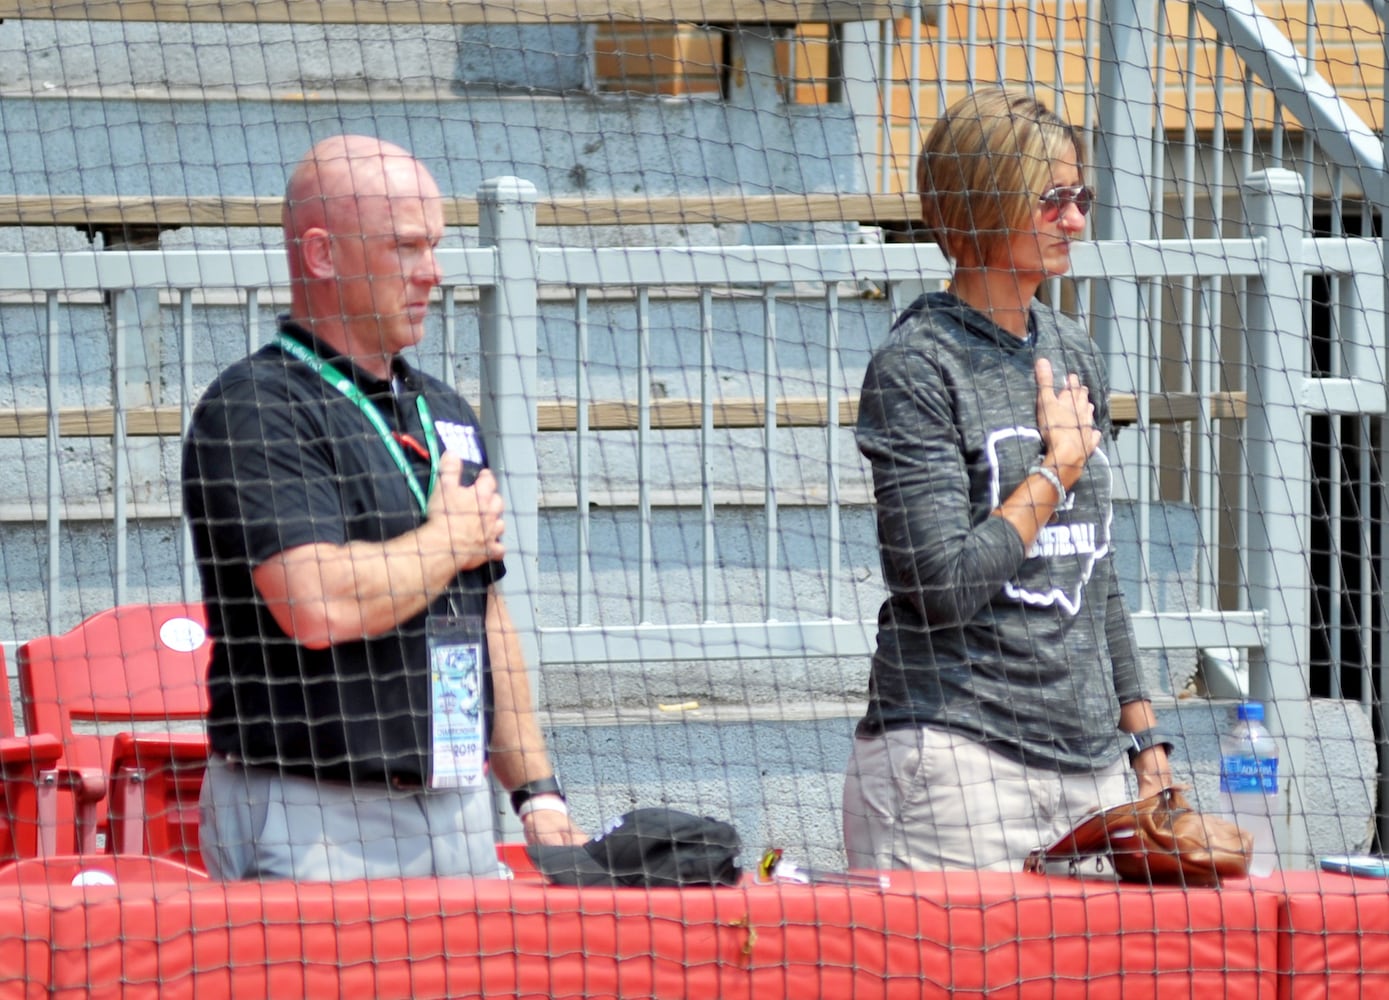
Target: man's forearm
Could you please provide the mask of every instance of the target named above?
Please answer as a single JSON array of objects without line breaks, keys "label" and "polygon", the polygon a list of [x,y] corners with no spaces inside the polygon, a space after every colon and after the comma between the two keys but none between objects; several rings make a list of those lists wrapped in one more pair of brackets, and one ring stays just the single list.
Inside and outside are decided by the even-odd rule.
[{"label": "man's forearm", "polygon": [[495,588],[489,592],[487,630],[493,699],[493,723],[490,741],[490,761],[499,782],[509,790],[529,782],[553,774],[553,769],[535,713],[529,680],[519,639],[503,598]]},{"label": "man's forearm", "polygon": [[373,637],[390,631],[422,612],[434,597],[445,590],[458,572],[451,549],[432,536],[439,530],[428,521],[420,528],[382,543],[352,542],[345,545],[318,543],[288,549],[257,567],[252,573],[258,591],[285,634],[309,648],[325,648],[336,643]]}]

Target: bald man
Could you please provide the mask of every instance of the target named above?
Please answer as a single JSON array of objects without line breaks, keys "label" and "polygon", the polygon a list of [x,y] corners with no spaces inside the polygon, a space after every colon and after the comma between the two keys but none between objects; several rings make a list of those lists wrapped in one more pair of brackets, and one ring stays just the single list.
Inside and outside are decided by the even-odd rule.
[{"label": "bald man", "polygon": [[293,298],[274,341],[223,371],[195,409],[183,455],[183,492],[215,645],[208,678],[210,761],[202,792],[201,851],[214,877],[322,880],[424,875],[498,875],[488,772],[508,789],[529,843],[566,844],[587,839],[572,823],[531,707],[531,692],[515,630],[497,585],[504,573],[504,508],[475,413],[451,387],[414,369],[401,354],[422,340],[431,296],[441,278],[434,252],[444,230],[440,191],[428,171],[403,148],[365,136],[338,136],[316,144],[290,176],[282,215]]}]

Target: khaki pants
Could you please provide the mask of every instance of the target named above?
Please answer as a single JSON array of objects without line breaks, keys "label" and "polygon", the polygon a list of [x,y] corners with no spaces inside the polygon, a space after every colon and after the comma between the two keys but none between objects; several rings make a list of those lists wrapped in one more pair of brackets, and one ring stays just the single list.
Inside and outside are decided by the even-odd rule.
[{"label": "khaki pants", "polygon": [[246,768],[213,754],[209,760],[200,798],[200,849],[209,874],[219,879],[281,879],[319,881],[420,876],[499,876],[490,789],[405,790],[322,781],[261,768]]},{"label": "khaki pants", "polygon": [[845,779],[843,821],[845,842],[850,868],[938,870],[1020,870],[1030,850],[1058,839],[1090,810],[1122,803],[1127,797],[1123,759],[1092,773],[1069,774],[1023,765],[963,736],[937,728],[890,730],[881,736],[855,739]]}]

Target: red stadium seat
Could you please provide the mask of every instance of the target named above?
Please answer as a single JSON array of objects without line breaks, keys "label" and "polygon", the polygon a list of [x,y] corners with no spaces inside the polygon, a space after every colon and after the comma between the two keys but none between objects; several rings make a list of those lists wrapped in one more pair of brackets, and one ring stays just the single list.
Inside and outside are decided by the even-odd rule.
[{"label": "red stadium seat", "polygon": [[104,793],[105,784],[100,772],[83,776],[58,767],[63,752],[61,743],[55,735],[16,736],[4,654],[0,648],[0,675],[7,679],[0,702],[0,862],[53,855],[57,849],[58,795],[64,789],[74,792],[78,805],[76,812],[85,822],[81,824],[91,845],[95,836],[95,803]]},{"label": "red stadium seat", "polygon": [[28,731],[55,735],[62,743],[64,764],[79,768],[109,768],[105,824],[109,834],[108,850],[118,853],[147,853],[201,864],[197,848],[197,801],[207,754],[206,737],[196,723],[206,716],[205,672],[210,652],[202,604],[123,605],[94,615],[63,635],[38,637],[20,646],[19,654],[20,686]]}]

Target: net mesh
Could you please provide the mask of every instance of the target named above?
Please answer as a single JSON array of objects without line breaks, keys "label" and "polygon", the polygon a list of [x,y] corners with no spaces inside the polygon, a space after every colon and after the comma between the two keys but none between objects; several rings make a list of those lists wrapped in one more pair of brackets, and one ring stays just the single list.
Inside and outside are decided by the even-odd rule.
[{"label": "net mesh", "polygon": [[[0,993],[493,995],[1042,994],[1345,990],[1389,978],[1383,876],[1323,873],[1327,856],[1378,856],[1386,828],[1382,637],[1386,12],[1379,3],[1117,5],[615,0],[312,2],[0,0],[0,573],[0,632],[10,696],[0,717],[5,797],[0,842]],[[354,368],[386,430],[329,380],[275,360],[280,317],[295,310],[280,211],[291,174],[313,144],[341,133],[380,138],[414,155],[440,189],[436,271],[398,384]],[[1078,749],[1085,719],[1141,690],[1171,751],[1171,773],[1200,811],[1223,815],[1239,802],[1236,704],[1259,701],[1277,760],[1246,739],[1277,861],[1275,874],[1177,892],[1061,871],[906,872],[903,867],[1021,807],[1023,839],[1044,847],[1096,794],[1108,804],[1142,792],[1116,737]],[[1039,263],[1037,351],[1060,330],[1094,397],[1109,485],[1063,477],[1084,512],[1002,529],[1008,502],[1051,503],[1030,360],[1019,381],[996,376],[1000,355],[953,351],[938,328],[928,350],[883,353],[904,310],[950,284],[953,264],[933,239],[943,222],[977,246],[1017,247],[1020,204],[1030,232],[1060,227],[1065,263]],[[310,795],[327,841],[350,829],[366,861],[300,868],[334,881],[209,881],[199,839],[209,703],[222,785],[263,806],[233,844],[267,841],[265,796]],[[917,155],[949,107],[995,83],[1032,95],[1075,129],[1076,153],[987,167],[995,198],[948,205],[945,173],[921,202]],[[417,580],[440,547],[420,542],[410,476],[431,492],[431,427],[471,477],[490,464],[504,505],[505,617],[484,596],[494,568],[472,559],[464,583]],[[633,810],[658,807],[732,824],[741,882],[639,891],[614,883],[611,827]],[[562,822],[544,792],[519,817],[505,790],[555,769],[600,884],[554,887],[522,846],[526,830]],[[413,830],[391,812],[442,772],[477,780],[484,724],[494,748],[465,836],[422,804]],[[352,281],[339,239],[337,309],[374,321],[390,280]],[[263,567],[314,548],[313,588],[269,594]],[[1111,573],[1135,641],[1132,658],[1095,600]],[[678,841],[639,844],[628,875],[648,885]],[[496,855],[512,879],[397,878],[472,867]],[[247,379],[221,408],[194,409],[228,369]],[[259,656],[266,677],[253,692],[225,681]],[[189,426],[211,451],[187,485]],[[442,643],[492,665],[467,676]],[[1037,113],[994,133],[1026,142]],[[1021,567],[1027,551],[1048,563],[1042,584]],[[287,804],[287,843],[310,839]],[[899,838],[864,853],[865,827]],[[252,379],[244,357],[275,361]]]}]

